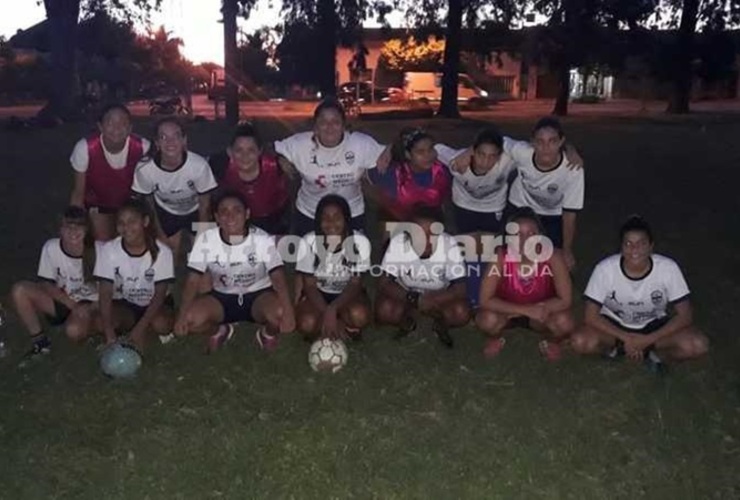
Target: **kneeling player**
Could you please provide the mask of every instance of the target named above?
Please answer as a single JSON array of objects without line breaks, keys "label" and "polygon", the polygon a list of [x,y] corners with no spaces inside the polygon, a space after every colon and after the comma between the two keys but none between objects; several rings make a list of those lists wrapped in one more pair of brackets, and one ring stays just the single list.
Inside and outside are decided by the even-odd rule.
[{"label": "kneeling player", "polygon": [[[485,357],[492,358],[499,354],[505,343],[503,332],[508,326],[517,326],[522,319],[525,326],[542,333],[546,338],[539,343],[540,351],[545,358],[552,361],[559,359],[561,355],[559,343],[569,335],[574,327],[571,311],[571,279],[561,251],[545,245],[546,239],[541,243],[529,239],[534,237],[543,238],[543,232],[537,215],[529,208],[517,209],[509,219],[509,223],[516,223],[518,231],[518,245],[509,245],[497,253],[496,260],[490,264],[481,284],[479,311],[475,319],[477,326],[489,337],[484,350]],[[548,257],[547,250],[552,250]],[[515,228],[507,227],[507,231]]]},{"label": "kneeling player", "polygon": [[650,369],[660,371],[664,368],[663,361],[667,359],[682,360],[701,356],[708,351],[708,340],[692,323],[692,309],[689,300],[689,290],[680,268],[673,259],[653,253],[653,236],[649,226],[641,217],[633,216],[621,228],[621,253],[606,258],[595,267],[586,289],[585,324],[572,336],[572,348],[578,353],[604,353],[613,358],[626,354],[632,360],[644,360]]},{"label": "kneeling player", "polygon": [[442,344],[451,349],[455,345],[447,329],[466,325],[470,318],[470,311],[466,298],[464,260],[457,241],[443,230],[441,210],[422,206],[416,209],[412,221],[414,225],[408,229],[412,232],[401,232],[392,237],[382,261],[383,275],[380,279],[376,304],[376,318],[379,323],[399,326],[398,339],[416,330],[416,311],[433,318],[433,330]]},{"label": "kneeling player", "polygon": [[340,195],[327,195],[321,199],[316,210],[316,230],[304,236],[301,242],[296,270],[304,275],[303,297],[299,300],[296,313],[299,331],[310,340],[317,336],[342,337],[347,336],[354,340],[360,340],[361,331],[370,321],[369,300],[363,288],[361,275],[370,269],[371,244],[361,232],[352,230],[350,206]]},{"label": "kneeling player", "polygon": [[117,221],[119,237],[105,244],[95,266],[94,275],[99,280],[100,310],[102,329],[107,345],[116,342],[116,332],[128,332],[128,339],[140,352],[144,349],[149,332],[165,336],[171,331],[174,315],[172,298],[169,294],[169,284],[174,281],[173,253],[168,247],[156,239],[156,230],[145,200],[128,200],[118,212]]},{"label": "kneeling player", "polygon": [[[214,214],[218,227],[203,232],[198,235],[188,260],[190,272],[184,288],[181,308],[175,327],[175,335],[182,336],[192,334],[208,335],[207,352],[213,352],[230,339],[234,332],[233,322],[253,322],[262,326],[255,332],[258,345],[263,349],[272,350],[276,347],[279,333],[288,333],[294,330],[295,324],[293,307],[288,294],[282,259],[278,254],[273,236],[248,223],[249,211],[240,195],[234,192],[224,192],[214,200]],[[207,272],[212,276],[213,289],[210,293],[197,296],[202,274]]]}]

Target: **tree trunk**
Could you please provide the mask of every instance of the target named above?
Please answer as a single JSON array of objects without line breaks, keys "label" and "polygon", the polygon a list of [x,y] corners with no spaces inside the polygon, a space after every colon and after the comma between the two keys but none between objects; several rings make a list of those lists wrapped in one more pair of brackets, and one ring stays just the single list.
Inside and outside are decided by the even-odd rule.
[{"label": "tree trunk", "polygon": [[692,62],[694,54],[694,40],[698,16],[699,0],[684,0],[676,47],[672,89],[667,108],[667,113],[684,114],[690,111],[690,100],[693,75],[692,68]]},{"label": "tree trunk", "polygon": [[323,97],[336,96],[336,51],[338,43],[338,34],[339,22],[335,8],[335,0],[318,0],[317,10],[318,18],[317,25],[318,37],[317,44],[318,58],[320,62],[318,70],[318,85]]},{"label": "tree trunk", "polygon": [[48,101],[45,107],[40,111],[39,115],[53,119],[69,120],[79,116],[79,88],[77,84],[76,59],[77,35],[77,28],[80,9],[80,0],[44,0],[49,30],[49,39],[51,47],[51,83],[48,88]]},{"label": "tree trunk", "polygon": [[458,99],[458,90],[462,25],[462,17],[463,9],[462,0],[448,0],[448,14],[445,43],[442,83],[442,92],[440,106],[436,116],[450,118],[459,118]]},{"label": "tree trunk", "polygon": [[238,0],[223,0],[223,9],[222,7],[224,30],[224,62],[225,84],[225,106],[226,120],[229,125],[235,126],[239,119],[238,73],[237,60],[238,56],[237,47],[237,22]]},{"label": "tree trunk", "polygon": [[553,107],[553,114],[557,116],[566,116],[568,113],[569,98],[570,90],[570,67],[565,59],[557,70],[558,88],[554,109]]}]

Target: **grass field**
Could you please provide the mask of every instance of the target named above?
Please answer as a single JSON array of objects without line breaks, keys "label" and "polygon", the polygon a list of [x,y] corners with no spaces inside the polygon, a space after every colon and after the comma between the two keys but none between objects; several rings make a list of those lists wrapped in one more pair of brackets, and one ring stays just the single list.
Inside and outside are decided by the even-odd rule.
[{"label": "grass field", "polygon": [[[565,122],[569,136],[587,159],[587,203],[579,219],[575,284],[579,295],[596,260],[616,249],[615,230],[624,217],[637,211],[652,221],[658,237],[656,250],[679,260],[693,293],[696,321],[713,341],[708,359],[674,367],[665,378],[656,378],[641,367],[570,356],[554,366],[538,358],[535,336],[514,329],[503,354],[492,363],[482,359],[483,338],[470,327],[458,331],[456,349],[446,352],[429,334],[394,343],[385,329],[367,331],[365,343],[350,345],[350,364],[336,376],[315,376],[306,363],[307,345],[296,337],[284,340],[276,354],[266,355],[254,347],[251,327],[241,327],[232,345],[212,357],[203,356],[200,338],[151,348],[137,380],[127,383],[113,382],[99,374],[94,346],[73,347],[56,334],[53,355],[30,369],[19,371],[15,364],[28,343],[14,319],[5,329],[13,355],[0,361],[0,499],[439,498],[740,498],[740,344],[736,336],[740,315],[740,233],[737,185],[740,162],[740,117],[701,114],[683,119],[570,119]],[[56,215],[67,201],[71,177],[67,158],[82,126],[18,133],[0,132],[0,256],[0,288],[5,294],[15,280],[34,276],[41,243],[56,232]],[[482,125],[472,121],[439,121],[429,128],[441,141],[460,145]],[[226,136],[221,125],[201,123],[191,129],[191,149],[207,153],[223,145]],[[404,123],[376,122],[358,127],[388,141]],[[525,137],[531,122],[499,122],[506,134]],[[267,138],[283,137],[288,123],[260,123]]]}]

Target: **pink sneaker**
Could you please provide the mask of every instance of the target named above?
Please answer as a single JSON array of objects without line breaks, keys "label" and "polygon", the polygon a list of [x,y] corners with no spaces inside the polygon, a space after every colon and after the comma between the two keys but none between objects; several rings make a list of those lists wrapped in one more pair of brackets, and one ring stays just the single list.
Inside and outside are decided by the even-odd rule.
[{"label": "pink sneaker", "polygon": [[503,337],[489,339],[485,344],[483,354],[486,359],[492,359],[496,357],[501,351],[505,345],[506,341]]},{"label": "pink sneaker", "polygon": [[209,354],[215,352],[221,348],[231,339],[234,334],[234,328],[232,324],[225,324],[219,326],[217,333],[208,338],[207,348],[206,352]]},{"label": "pink sneaker", "polygon": [[276,350],[278,343],[278,335],[268,335],[266,327],[262,327],[258,328],[255,335],[256,341],[260,349],[270,352]]}]

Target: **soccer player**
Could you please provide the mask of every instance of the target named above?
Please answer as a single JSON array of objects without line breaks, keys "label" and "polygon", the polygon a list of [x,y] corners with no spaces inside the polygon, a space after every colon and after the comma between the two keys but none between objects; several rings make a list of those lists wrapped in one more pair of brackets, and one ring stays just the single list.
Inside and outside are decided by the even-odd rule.
[{"label": "soccer player", "polygon": [[290,197],[288,181],[275,156],[263,151],[262,144],[255,128],[250,124],[242,124],[237,127],[226,151],[209,157],[209,162],[221,190],[239,192],[246,202],[250,212],[250,223],[271,235],[282,235],[287,234],[286,220]]},{"label": "soccer player", "polygon": [[[196,334],[209,336],[206,352],[213,352],[226,343],[234,333],[233,322],[251,322],[260,325],[256,333],[257,344],[264,350],[274,350],[277,346],[279,334],[292,332],[295,328],[295,319],[293,306],[289,296],[282,260],[276,249],[274,237],[249,223],[249,210],[240,195],[234,192],[219,193],[214,202],[214,213],[218,227],[199,233],[188,259],[189,274],[183,291],[181,308],[174,329],[175,335],[182,336]],[[202,273],[210,273],[214,289],[206,294],[198,295]]]},{"label": "soccer player", "polygon": [[397,338],[404,337],[416,329],[416,313],[420,313],[433,319],[433,330],[441,343],[450,349],[455,345],[448,329],[466,325],[470,318],[470,312],[466,297],[464,278],[465,274],[463,257],[457,242],[451,235],[443,232],[442,215],[439,209],[426,206],[417,207],[407,231],[400,232],[391,238],[381,266],[384,273],[379,280],[376,302],[376,318],[378,323],[398,326]]},{"label": "soccer player", "polygon": [[319,104],[314,113],[314,128],[312,132],[298,133],[274,143],[275,151],[290,163],[282,163],[287,168],[294,168],[300,176],[301,182],[297,197],[293,223],[293,233],[302,236],[314,230],[316,208],[321,198],[328,194],[337,194],[345,198],[350,206],[352,218],[352,230],[365,230],[365,207],[361,181],[367,170],[380,166],[387,166],[390,153],[386,147],[377,143],[372,137],[360,132],[351,132],[346,129],[346,119],[344,110],[336,99],[326,99]]},{"label": "soccer player", "polygon": [[423,205],[441,209],[444,203],[450,196],[451,176],[444,164],[438,161],[433,139],[428,133],[420,128],[402,130],[394,147],[393,162],[387,170],[380,172],[377,168],[368,172],[368,179],[372,186],[367,190],[377,200],[381,209],[380,220],[391,221],[408,221],[415,207]]},{"label": "soccer player", "polygon": [[59,237],[48,240],[44,245],[41,254],[37,274],[41,282],[22,281],[13,285],[11,293],[12,301],[23,325],[32,338],[32,349],[25,355],[26,359],[49,353],[51,348],[51,342],[44,330],[39,316],[44,316],[50,326],[64,326],[64,331],[69,339],[76,342],[82,341],[92,333],[98,294],[92,275],[96,254],[102,243],[96,246],[93,242],[89,226],[88,216],[82,207],[72,206],[66,209],[62,215]]},{"label": "soccer player", "polygon": [[175,255],[178,254],[183,232],[193,231],[193,223],[210,221],[210,192],[216,188],[217,184],[210,167],[205,159],[187,149],[187,136],[181,124],[174,118],[165,118],[156,125],[156,151],[136,168],[132,189],[137,194],[146,196],[156,215],[156,229],[158,237],[169,245]]},{"label": "soccer player", "polygon": [[555,361],[561,358],[560,344],[574,329],[574,322],[571,311],[572,297],[572,283],[562,252],[553,248],[549,240],[542,238],[543,232],[537,215],[530,208],[522,208],[513,212],[506,229],[511,232],[506,239],[506,246],[497,253],[497,257],[489,266],[481,284],[479,308],[475,318],[476,325],[489,337],[484,349],[484,354],[488,359],[497,356],[505,344],[504,330],[508,327],[523,326],[541,333],[545,337],[539,344],[540,353],[548,360]]},{"label": "soccer player", "polygon": [[157,240],[154,225],[148,206],[144,200],[133,199],[124,203],[117,214],[119,237],[105,244],[95,265],[94,275],[99,281],[99,305],[102,328],[107,346],[117,341],[117,332],[128,332],[128,339],[141,353],[144,349],[149,332],[164,336],[171,332],[174,315],[174,303],[169,292],[170,283],[174,281],[173,254],[169,247]]},{"label": "soccer player", "polygon": [[362,274],[370,270],[371,243],[362,233],[351,229],[351,213],[347,201],[339,195],[325,195],[317,205],[315,230],[303,237],[299,249],[296,270],[304,276],[303,296],[298,303],[296,313],[298,329],[307,339],[314,339],[320,336],[345,337],[358,341],[361,337],[361,330],[370,322],[370,305],[362,283]]},{"label": "soccer player", "polygon": [[683,360],[699,357],[708,351],[708,338],[693,325],[692,309],[689,299],[689,289],[680,268],[675,261],[665,256],[653,253],[654,243],[652,230],[646,221],[636,215],[626,221],[620,230],[621,252],[606,258],[596,265],[585,291],[585,324],[572,336],[572,348],[582,354],[605,353],[610,359],[625,355],[634,360],[644,360],[650,369],[657,371],[664,369],[666,360]]},{"label": "soccer player", "polygon": [[78,141],[73,150],[70,160],[75,173],[73,188],[70,199],[70,205],[84,207],[88,210],[92,226],[92,235],[95,241],[107,241],[116,237],[116,212],[130,196],[135,167],[150,148],[150,142],[132,133],[131,116],[129,111],[123,104],[113,104],[103,109],[98,122],[98,133]]}]

